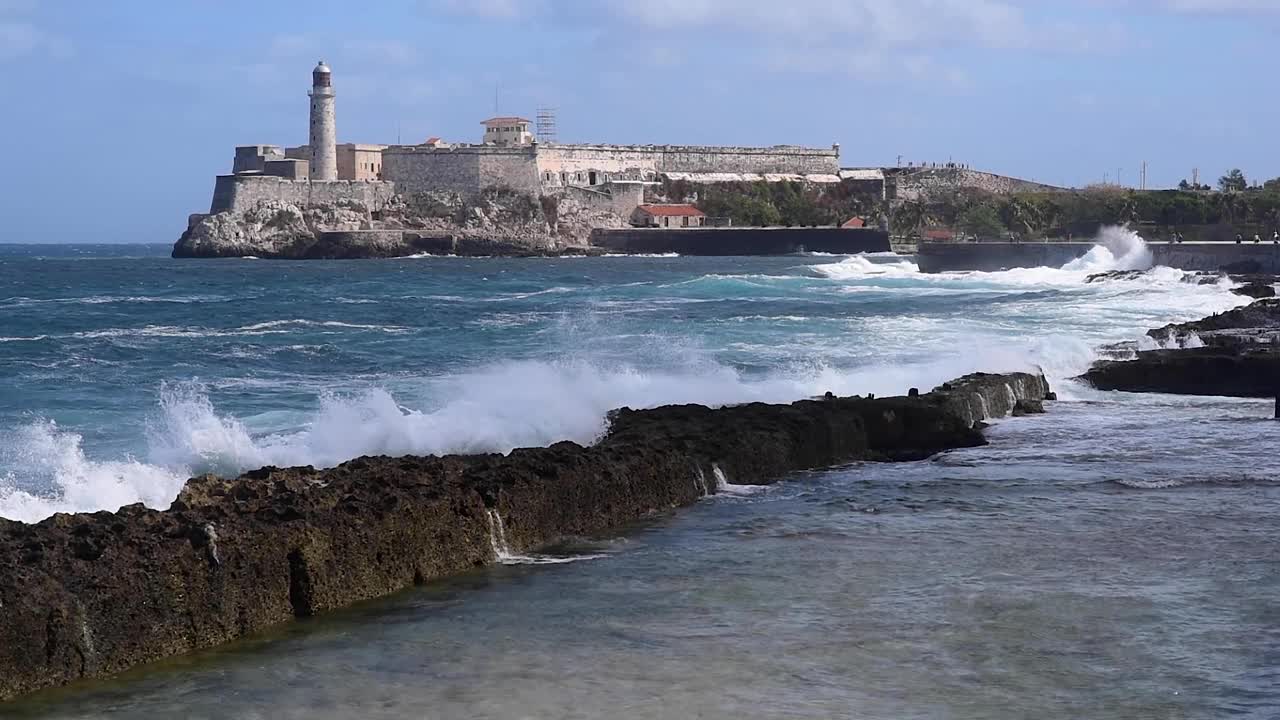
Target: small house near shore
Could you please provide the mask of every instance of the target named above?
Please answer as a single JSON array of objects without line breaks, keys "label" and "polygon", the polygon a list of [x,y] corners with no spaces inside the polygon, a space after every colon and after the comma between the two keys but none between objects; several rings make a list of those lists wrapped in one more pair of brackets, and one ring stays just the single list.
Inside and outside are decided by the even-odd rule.
[{"label": "small house near shore", "polygon": [[637,207],[631,217],[632,225],[637,227],[664,228],[689,228],[702,227],[706,217],[704,213],[696,207],[690,204],[645,204]]}]

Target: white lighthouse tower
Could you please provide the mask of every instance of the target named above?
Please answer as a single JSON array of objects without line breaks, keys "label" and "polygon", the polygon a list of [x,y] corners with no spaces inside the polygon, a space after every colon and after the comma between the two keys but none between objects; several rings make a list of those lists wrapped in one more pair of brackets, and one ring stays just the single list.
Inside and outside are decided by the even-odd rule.
[{"label": "white lighthouse tower", "polygon": [[316,181],[333,181],[338,179],[336,141],[335,96],[332,86],[331,69],[321,60],[312,72],[313,82],[310,94],[310,147],[311,151],[310,178]]}]

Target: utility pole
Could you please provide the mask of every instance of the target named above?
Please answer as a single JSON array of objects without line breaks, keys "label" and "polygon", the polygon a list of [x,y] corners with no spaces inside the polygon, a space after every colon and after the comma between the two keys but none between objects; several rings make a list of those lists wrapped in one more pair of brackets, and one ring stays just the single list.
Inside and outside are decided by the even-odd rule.
[{"label": "utility pole", "polygon": [[1144,191],[1147,189],[1147,161],[1143,160],[1141,168],[1141,174],[1140,189]]},{"label": "utility pole", "polygon": [[1199,168],[1193,168],[1192,173],[1192,179],[1193,188],[1198,189],[1199,185]]}]

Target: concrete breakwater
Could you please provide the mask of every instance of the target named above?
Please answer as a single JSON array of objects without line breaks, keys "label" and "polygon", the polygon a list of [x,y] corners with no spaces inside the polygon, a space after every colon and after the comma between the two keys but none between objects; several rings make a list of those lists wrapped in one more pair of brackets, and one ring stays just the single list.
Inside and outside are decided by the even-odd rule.
[{"label": "concrete breakwater", "polygon": [[861,460],[898,461],[922,459],[944,450],[985,444],[977,420],[1036,411],[1050,390],[1040,375],[971,375],[920,397],[818,399],[785,405],[683,406],[611,413],[609,432],[589,448],[566,442],[502,455],[356,459],[330,470],[265,468],[234,479],[205,476],[192,479],[167,511],[132,505],[115,512],[55,516],[34,525],[0,520],[0,699],[117,672],[142,663],[224,643],[268,627],[390,593],[496,560],[496,530],[511,552],[528,552],[568,537],[589,535],[717,493],[721,476],[738,485],[777,481],[792,472]]},{"label": "concrete breakwater", "polygon": [[850,229],[829,227],[811,228],[743,228],[655,229],[597,229],[591,233],[591,244],[611,252],[633,254],[657,254],[676,253],[682,255],[707,256],[781,255],[808,251],[841,254],[887,252],[891,250],[888,233],[877,229]]},{"label": "concrete breakwater", "polygon": [[[918,245],[917,262],[921,272],[972,271],[992,272],[1016,268],[1043,267],[1059,267],[1083,256],[1096,246],[1094,242],[954,243],[925,242]],[[1184,243],[1178,244],[1154,243],[1149,245],[1155,264],[1190,271],[1252,273],[1280,273],[1280,245],[1269,243],[1247,243],[1237,244],[1233,243]]]}]

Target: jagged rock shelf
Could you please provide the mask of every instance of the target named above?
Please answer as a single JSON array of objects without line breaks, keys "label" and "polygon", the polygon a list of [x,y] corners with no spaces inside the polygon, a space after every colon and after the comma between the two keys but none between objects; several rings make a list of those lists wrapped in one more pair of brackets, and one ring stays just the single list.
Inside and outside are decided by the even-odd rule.
[{"label": "jagged rock shelf", "polygon": [[338,608],[495,561],[499,547],[524,553],[569,537],[599,533],[650,514],[693,503],[717,490],[717,473],[743,485],[774,482],[794,472],[853,462],[919,460],[949,449],[984,445],[981,420],[1038,411],[1050,388],[1041,375],[969,375],[920,397],[819,399],[784,405],[755,404],[714,409],[694,405],[614,412],[606,436],[588,448],[567,442],[500,455],[356,459],[329,470],[264,468],[233,479],[194,477],[167,511],[132,505],[115,512],[55,516],[35,525],[0,519],[0,699],[116,672],[149,661],[214,646],[290,620]]}]

